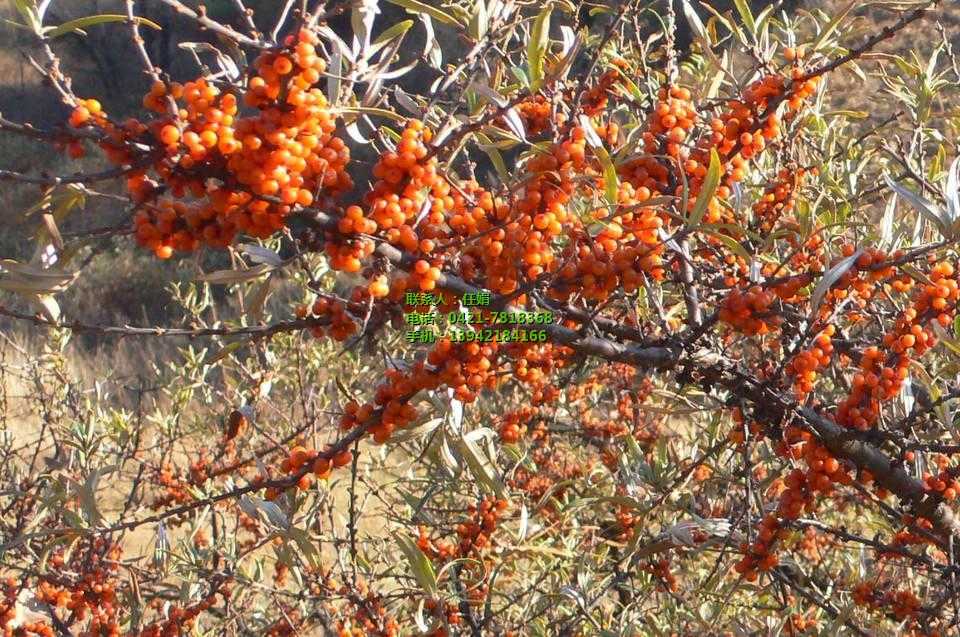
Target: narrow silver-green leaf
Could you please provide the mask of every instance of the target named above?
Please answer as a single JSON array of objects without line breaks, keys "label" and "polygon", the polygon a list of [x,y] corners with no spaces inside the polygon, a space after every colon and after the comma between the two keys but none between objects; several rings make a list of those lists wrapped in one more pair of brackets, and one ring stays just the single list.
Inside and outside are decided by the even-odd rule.
[{"label": "narrow silver-green leaf", "polygon": [[756,36],[756,24],[747,0],[733,0],[744,25],[751,34]]},{"label": "narrow silver-green leaf", "polygon": [[852,267],[864,250],[860,249],[850,256],[843,259],[827,271],[815,287],[811,295],[810,301],[811,321],[815,318],[825,295],[836,282]]},{"label": "narrow silver-green leaf", "polygon": [[884,214],[881,219],[880,228],[880,245],[885,249],[892,249],[894,246],[894,217],[897,201],[897,195],[895,192],[891,197],[886,206]]},{"label": "narrow silver-green leaf", "polygon": [[[125,22],[129,19],[126,15],[114,14],[100,14],[102,15],[89,16],[70,20],[56,27],[55,26],[44,32],[47,37],[54,38],[64,35],[68,33],[81,32],[87,28],[101,24],[119,22]],[[149,27],[156,30],[162,30],[160,25],[148,19],[140,17],[134,17],[134,21],[140,25]]]},{"label": "narrow silver-green leaf", "polygon": [[543,61],[549,42],[550,17],[552,12],[552,4],[548,4],[541,11],[535,19],[527,49],[527,53],[531,86],[534,91],[539,89],[543,80]]},{"label": "narrow silver-green leaf", "polygon": [[602,146],[594,150],[603,168],[603,174],[606,199],[610,205],[616,205],[618,200],[619,182],[616,168],[608,152]]},{"label": "narrow silver-green leaf", "polygon": [[482,40],[486,34],[488,26],[488,18],[486,6],[486,0],[475,0],[475,8],[468,26],[468,33],[474,41]]},{"label": "narrow silver-green leaf", "polygon": [[266,264],[261,264],[246,270],[220,270],[200,275],[196,280],[216,284],[233,284],[252,280],[260,277],[275,269],[271,266]]},{"label": "narrow silver-green leaf", "polygon": [[478,482],[499,497],[503,497],[507,491],[495,467],[491,461],[474,441],[462,437],[457,441],[457,450],[460,456],[466,463],[471,473]]},{"label": "narrow silver-green leaf", "polygon": [[13,4],[24,19],[28,28],[39,34],[41,27],[41,21],[35,1],[30,0],[12,0]]},{"label": "narrow silver-green leaf", "polygon": [[960,157],[957,157],[952,163],[948,171],[947,181],[945,190],[945,194],[947,202],[947,210],[950,224],[955,225],[960,217]]},{"label": "narrow silver-green leaf", "polygon": [[706,226],[699,228],[699,232],[703,232],[717,239],[727,248],[748,262],[753,258],[750,253],[745,249],[741,243],[729,236],[713,230]]},{"label": "narrow silver-green leaf", "polygon": [[942,218],[939,210],[930,202],[897,183],[888,175],[884,175],[884,178],[891,189],[892,189],[909,203],[924,217],[933,223],[938,229],[942,236],[948,237],[949,231],[947,226]]},{"label": "narrow silver-green leaf", "polygon": [[420,548],[409,538],[403,535],[399,535],[396,539],[398,545],[406,557],[413,575],[425,592],[432,596],[436,594],[437,590],[437,581],[435,572],[432,564]]},{"label": "narrow silver-green leaf", "polygon": [[418,0],[387,0],[391,3],[402,7],[413,13],[422,14],[426,15],[443,23],[453,26],[459,25],[459,22],[449,14],[434,6]]},{"label": "narrow silver-green leaf", "polygon": [[688,221],[688,227],[693,228],[697,227],[703,219],[709,207],[710,201],[713,200],[719,186],[721,174],[721,163],[716,148],[711,150],[709,167],[700,191]]},{"label": "narrow silver-green leaf", "polygon": [[692,30],[697,36],[703,39],[706,46],[709,47],[710,41],[704,25],[702,21],[691,4],[689,0],[682,0],[682,7],[684,15]]},{"label": "narrow silver-green leaf", "polygon": [[374,40],[375,45],[385,43],[405,33],[413,26],[414,21],[410,19],[401,21],[387,29]]},{"label": "narrow silver-green leaf", "polygon": [[854,0],[844,9],[839,12],[824,28],[818,37],[811,46],[811,51],[817,51],[827,40],[830,36],[837,28],[849,12],[853,9],[857,2]]}]

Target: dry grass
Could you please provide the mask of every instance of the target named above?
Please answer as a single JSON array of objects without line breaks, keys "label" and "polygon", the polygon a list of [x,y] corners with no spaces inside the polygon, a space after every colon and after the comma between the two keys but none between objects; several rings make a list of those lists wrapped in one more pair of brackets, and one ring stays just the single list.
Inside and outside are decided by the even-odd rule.
[{"label": "dry grass", "polygon": [[[867,82],[847,68],[831,75],[828,97],[832,106],[839,110],[870,110],[871,121],[877,121],[895,112],[895,108],[882,94],[882,84],[870,76],[869,71],[881,64],[892,66],[892,62],[877,54],[900,55],[911,61],[910,52],[915,52],[924,65],[935,48],[943,42],[941,32],[936,25],[937,21],[941,24],[954,51],[960,53],[960,4],[953,2],[944,2],[931,16],[908,25],[893,38],[880,44],[869,58],[858,62],[867,73]],[[853,14],[858,18],[853,29],[840,34],[843,42],[852,48],[868,36],[896,20],[899,14],[875,7],[867,9],[854,9]],[[849,0],[809,0],[803,4],[807,10],[820,9],[828,16],[836,16],[849,5]],[[935,112],[941,115],[955,112],[960,104],[960,90],[943,91]],[[941,56],[941,66],[949,63],[946,57]]]}]

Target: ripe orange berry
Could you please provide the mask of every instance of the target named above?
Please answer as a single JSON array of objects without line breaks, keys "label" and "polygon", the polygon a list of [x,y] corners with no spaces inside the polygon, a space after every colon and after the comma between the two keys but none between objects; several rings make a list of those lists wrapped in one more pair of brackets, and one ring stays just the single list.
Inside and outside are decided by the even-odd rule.
[{"label": "ripe orange berry", "polygon": [[367,289],[371,297],[376,298],[381,298],[385,297],[389,294],[390,288],[386,277],[381,275],[369,283]]},{"label": "ripe orange berry", "polygon": [[309,190],[305,189],[300,189],[297,193],[297,197],[296,202],[300,205],[306,207],[310,206],[313,202],[313,195]]},{"label": "ripe orange berry", "polygon": [[76,128],[82,126],[91,119],[91,112],[84,106],[77,106],[71,114],[69,121],[70,125]]},{"label": "ripe orange berry", "polygon": [[329,459],[321,457],[318,457],[314,462],[312,466],[312,472],[319,478],[325,478],[329,476],[331,468],[331,463]]},{"label": "ripe orange berry", "polygon": [[302,446],[296,446],[290,452],[289,459],[290,471],[298,471],[310,458],[312,454],[309,450]]},{"label": "ripe orange berry", "polygon": [[288,75],[293,69],[293,64],[289,58],[281,55],[277,57],[273,64],[273,70],[280,75]]},{"label": "ripe orange berry", "polygon": [[200,142],[202,146],[208,149],[212,149],[213,147],[217,146],[218,138],[217,134],[210,130],[204,130],[200,135]]},{"label": "ripe orange berry", "polygon": [[353,459],[353,455],[351,451],[345,450],[333,456],[332,462],[333,466],[339,468],[347,465],[351,463]]},{"label": "ripe orange berry", "polygon": [[161,142],[168,146],[171,146],[177,143],[180,139],[180,132],[175,125],[165,125],[160,132],[160,138]]}]

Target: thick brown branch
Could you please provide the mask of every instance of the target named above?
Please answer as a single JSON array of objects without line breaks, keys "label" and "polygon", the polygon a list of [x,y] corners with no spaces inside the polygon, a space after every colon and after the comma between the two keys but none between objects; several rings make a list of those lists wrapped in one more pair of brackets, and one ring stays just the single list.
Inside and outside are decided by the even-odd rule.
[{"label": "thick brown branch", "polygon": [[792,414],[798,417],[826,448],[836,457],[850,461],[860,469],[870,471],[877,483],[895,495],[917,515],[926,518],[932,522],[937,530],[946,536],[960,537],[960,524],[955,513],[943,502],[927,493],[922,482],[909,474],[897,465],[883,452],[867,442],[852,437],[850,430],[844,429],[828,418],[806,407],[801,407],[786,400],[780,394],[737,372],[722,365],[715,365],[714,370],[722,377],[721,381],[728,391],[741,398],[768,409],[773,408],[786,417]]}]

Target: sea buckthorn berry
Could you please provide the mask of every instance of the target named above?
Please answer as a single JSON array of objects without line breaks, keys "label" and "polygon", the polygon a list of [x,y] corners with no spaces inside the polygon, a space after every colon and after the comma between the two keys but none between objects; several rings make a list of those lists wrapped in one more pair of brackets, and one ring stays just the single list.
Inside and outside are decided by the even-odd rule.
[{"label": "sea buckthorn berry", "polygon": [[160,132],[160,139],[166,146],[171,146],[177,143],[180,139],[180,132],[174,125],[165,125]]},{"label": "sea buckthorn berry", "polygon": [[[175,251],[191,251],[201,244],[225,248],[239,232],[264,239],[282,228],[293,206],[311,206],[317,193],[334,194],[348,190],[353,185],[345,170],[350,158],[347,146],[334,134],[335,126],[322,91],[313,87],[325,65],[310,48],[316,44],[308,38],[296,47],[295,56],[282,53],[259,57],[243,96],[222,90],[203,78],[181,85],[156,82],[144,100],[144,107],[166,118],[151,127],[157,140],[169,150],[151,166],[159,177],[163,187],[131,193],[143,207],[136,235],[140,243],[166,259]],[[69,120],[73,127],[95,124],[111,137],[109,143],[100,144],[113,163],[128,163],[131,155],[124,145],[135,138],[145,126],[134,119],[119,129],[109,121],[96,100],[80,100]],[[257,111],[250,115],[239,112],[240,99]],[[176,121],[169,121],[171,99],[177,106]],[[278,197],[279,202],[265,201],[260,196]],[[280,84],[290,82],[284,91]]]}]

